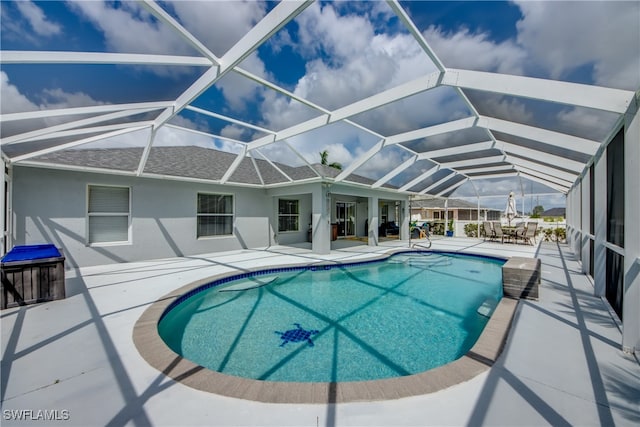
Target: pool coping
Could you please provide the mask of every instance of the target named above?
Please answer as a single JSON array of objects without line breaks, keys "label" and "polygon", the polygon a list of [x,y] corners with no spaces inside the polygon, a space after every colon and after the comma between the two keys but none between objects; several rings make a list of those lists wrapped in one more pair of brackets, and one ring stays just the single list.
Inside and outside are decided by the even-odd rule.
[{"label": "pool coping", "polygon": [[[217,280],[238,275],[238,270],[208,277],[183,286],[165,295],[145,310],[134,326],[132,337],[137,350],[146,362],[170,378],[192,388],[224,396],[268,403],[320,404],[390,400],[436,392],[469,380],[490,369],[501,353],[507,338],[518,301],[503,297],[472,349],[460,358],[446,365],[416,374],[392,378],[365,381],[343,382],[281,382],[256,380],[233,376],[210,370],[185,359],[170,349],[160,337],[157,326],[166,309],[184,294]],[[337,261],[321,261],[308,264],[284,264],[273,267],[283,268],[336,266],[355,263],[341,263]],[[385,254],[367,258],[363,263],[386,259],[407,249],[391,251]],[[270,268],[258,267],[242,270],[243,273],[262,271]]]}]

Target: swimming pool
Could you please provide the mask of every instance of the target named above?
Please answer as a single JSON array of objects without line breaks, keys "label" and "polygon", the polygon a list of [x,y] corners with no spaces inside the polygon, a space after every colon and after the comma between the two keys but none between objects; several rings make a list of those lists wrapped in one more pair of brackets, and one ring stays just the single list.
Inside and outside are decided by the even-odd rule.
[{"label": "swimming pool", "polygon": [[162,312],[157,331],[168,347],[194,364],[228,375],[264,381],[289,382],[333,382],[364,381],[407,376],[426,371],[458,359],[469,351],[487,323],[489,316],[502,297],[501,260],[485,257],[433,252],[395,254],[386,260],[352,265],[274,269],[218,280],[196,288],[178,298]]}]

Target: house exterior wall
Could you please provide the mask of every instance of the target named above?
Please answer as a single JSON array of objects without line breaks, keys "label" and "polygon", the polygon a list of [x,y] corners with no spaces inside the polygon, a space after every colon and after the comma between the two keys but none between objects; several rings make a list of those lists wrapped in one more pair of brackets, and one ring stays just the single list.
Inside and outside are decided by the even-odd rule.
[{"label": "house exterior wall", "polygon": [[[348,185],[313,183],[284,186],[265,190],[233,186],[67,170],[50,169],[16,165],[13,171],[12,245],[51,243],[63,249],[68,268],[182,256],[188,256],[230,250],[265,247],[276,244],[293,244],[307,241],[309,222],[313,228],[313,251],[326,254],[330,249],[330,223],[336,200],[357,200],[357,235],[364,235],[366,220],[368,224],[377,223],[378,212],[371,212],[367,200],[371,199],[407,203],[407,196],[387,191],[368,190]],[[130,241],[120,243],[88,244],[87,194],[89,185],[130,187]],[[197,193],[229,194],[234,196],[233,235],[197,238]],[[278,202],[279,198],[300,200],[300,228],[298,232],[278,233]],[[397,218],[402,230],[408,235],[408,222]]]},{"label": "house exterior wall", "polygon": [[[308,231],[312,224],[312,200],[311,193],[306,194],[293,194],[274,197],[273,200],[275,210],[275,214],[273,223],[277,236],[275,240],[277,244],[287,245],[306,242],[308,238]],[[280,232],[278,229],[278,204],[280,199],[289,200],[299,200],[299,231]]]},{"label": "house exterior wall", "polygon": [[[265,247],[273,243],[274,230],[278,223],[273,221],[272,200],[264,190],[176,181],[15,166],[13,173],[13,245],[52,243],[64,249],[67,265],[76,267],[179,256],[187,256],[205,253],[254,247]],[[131,205],[130,242],[121,244],[87,245],[87,187],[93,185],[130,186]],[[197,192],[234,194],[234,231],[232,236],[196,238]]]},{"label": "house exterior wall", "polygon": [[[311,198],[311,217],[312,221],[313,249],[314,253],[329,253],[331,244],[330,240],[331,230],[331,223],[335,222],[335,202],[340,201],[356,201],[356,235],[365,237],[365,222],[368,227],[368,233],[369,245],[378,245],[378,228],[381,202],[397,201],[408,205],[408,196],[388,191],[365,189],[343,184],[331,183],[308,183],[271,188],[266,191],[267,195],[274,198],[286,198],[308,194]],[[401,236],[403,232],[408,240],[408,210],[404,222],[401,217],[397,219],[401,227]],[[278,244],[290,244],[296,242],[286,243],[279,236]],[[301,212],[301,225],[305,224],[303,215]],[[277,199],[273,209],[277,214]],[[276,224],[277,218],[271,221]]]}]

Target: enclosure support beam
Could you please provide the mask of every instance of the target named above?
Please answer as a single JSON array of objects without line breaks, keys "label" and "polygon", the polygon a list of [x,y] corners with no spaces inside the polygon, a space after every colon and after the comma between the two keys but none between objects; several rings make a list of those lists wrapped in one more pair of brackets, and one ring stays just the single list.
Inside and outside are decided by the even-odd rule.
[{"label": "enclosure support beam", "polygon": [[636,353],[640,352],[640,298],[640,225],[637,220],[640,209],[640,193],[636,185],[640,182],[640,143],[640,109],[638,105],[640,99],[636,98],[635,103],[630,107],[625,116],[624,137],[625,177],[624,175],[625,187],[624,193],[625,205],[624,268],[623,331],[622,342],[623,350],[628,353]]}]

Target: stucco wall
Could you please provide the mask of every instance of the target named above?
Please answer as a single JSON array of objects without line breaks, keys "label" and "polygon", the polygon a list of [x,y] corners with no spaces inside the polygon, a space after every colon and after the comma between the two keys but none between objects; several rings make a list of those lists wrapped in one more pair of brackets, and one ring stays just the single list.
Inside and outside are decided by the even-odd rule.
[{"label": "stucco wall", "polygon": [[277,220],[278,206],[278,199],[295,200],[299,201],[299,231],[280,232],[278,231],[276,240],[278,244],[287,245],[298,243],[307,242],[308,236],[308,232],[311,222],[312,205],[311,194],[294,194],[290,195],[283,195],[278,197],[274,197],[274,210],[275,214],[274,226],[277,232],[278,224]]},{"label": "stucco wall", "polygon": [[[53,243],[64,249],[67,265],[74,267],[198,254],[251,247],[265,247],[272,243],[273,229],[272,199],[263,190],[144,178],[20,167],[16,166],[13,171],[13,237],[15,245]],[[129,186],[131,190],[131,242],[127,244],[87,246],[86,211],[88,184]],[[233,194],[235,206],[234,235],[226,237],[196,238],[197,192]]]}]

